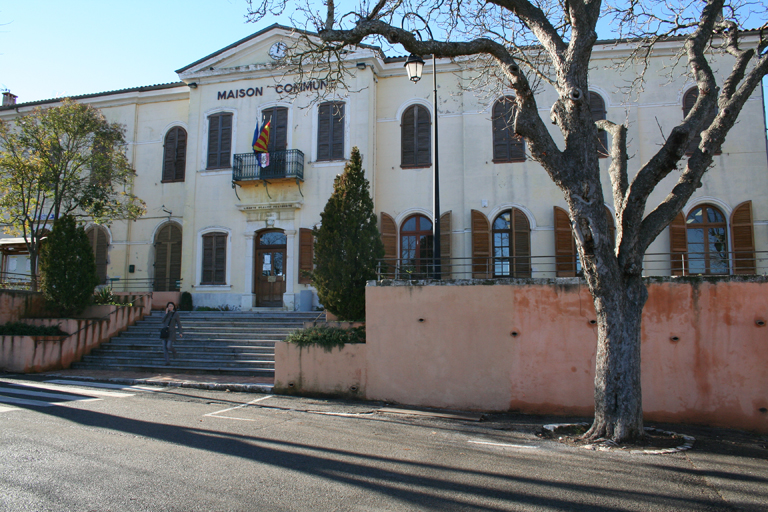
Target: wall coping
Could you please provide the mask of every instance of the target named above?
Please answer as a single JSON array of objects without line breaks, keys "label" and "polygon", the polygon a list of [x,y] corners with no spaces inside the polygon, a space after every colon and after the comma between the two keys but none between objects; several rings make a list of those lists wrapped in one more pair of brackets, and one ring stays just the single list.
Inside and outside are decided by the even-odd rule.
[{"label": "wall coping", "polygon": [[[562,278],[510,278],[476,279],[436,280],[431,279],[421,280],[397,280],[389,279],[377,281],[373,280],[367,282],[367,286],[374,287],[401,286],[478,286],[515,285],[519,286],[532,285],[542,285],[559,286],[588,285],[584,277],[564,277]],[[768,282],[768,275],[692,275],[688,276],[647,276],[642,278],[646,285],[667,283],[697,285],[703,283],[709,283],[714,284],[732,282],[743,282],[764,284]]]}]

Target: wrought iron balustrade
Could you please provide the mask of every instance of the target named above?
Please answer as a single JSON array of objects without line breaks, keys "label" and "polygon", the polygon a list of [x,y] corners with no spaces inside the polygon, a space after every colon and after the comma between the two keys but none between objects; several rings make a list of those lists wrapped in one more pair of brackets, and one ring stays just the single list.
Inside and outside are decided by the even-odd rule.
[{"label": "wrought iron balustrade", "polygon": [[265,167],[260,167],[257,163],[257,157],[254,153],[238,154],[234,155],[233,166],[233,181],[267,180],[274,179],[296,179],[304,181],[304,154],[301,150],[295,149],[276,151],[269,153],[269,165]]}]

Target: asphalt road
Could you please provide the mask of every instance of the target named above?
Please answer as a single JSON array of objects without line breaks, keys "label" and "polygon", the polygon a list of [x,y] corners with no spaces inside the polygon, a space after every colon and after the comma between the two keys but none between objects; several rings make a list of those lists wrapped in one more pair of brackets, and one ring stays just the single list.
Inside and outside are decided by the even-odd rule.
[{"label": "asphalt road", "polygon": [[479,422],[474,416],[445,417],[387,412],[387,403],[357,403],[214,391],[148,387],[99,388],[70,383],[24,380],[0,375],[0,511],[411,511],[415,510],[648,511],[768,510],[768,438],[739,432],[688,427],[675,430],[698,437],[694,450],[671,455],[633,455],[623,452],[595,452],[541,438],[535,434],[550,419],[518,415],[492,415]]}]

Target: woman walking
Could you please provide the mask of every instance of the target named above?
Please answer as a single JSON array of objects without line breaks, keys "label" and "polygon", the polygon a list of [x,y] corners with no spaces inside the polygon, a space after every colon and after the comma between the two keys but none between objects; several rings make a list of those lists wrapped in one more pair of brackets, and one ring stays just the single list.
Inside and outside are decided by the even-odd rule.
[{"label": "woman walking", "polygon": [[175,302],[168,302],[166,307],[165,314],[162,321],[161,328],[161,339],[163,347],[163,352],[166,366],[170,365],[169,354],[169,349],[176,358],[177,352],[173,345],[176,340],[176,330],[178,327],[178,336],[183,337],[183,331],[179,313],[176,309]]}]

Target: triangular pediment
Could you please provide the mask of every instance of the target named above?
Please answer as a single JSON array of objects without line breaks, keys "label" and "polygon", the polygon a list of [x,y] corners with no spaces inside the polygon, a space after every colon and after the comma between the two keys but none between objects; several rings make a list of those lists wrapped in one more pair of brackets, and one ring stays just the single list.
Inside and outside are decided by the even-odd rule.
[{"label": "triangular pediment", "polygon": [[[192,79],[205,76],[242,72],[271,68],[280,63],[280,45],[289,45],[298,38],[297,30],[288,27],[275,24],[236,42],[176,71],[181,79]],[[371,56],[378,51],[375,47],[361,46],[358,50],[361,56]]]}]

